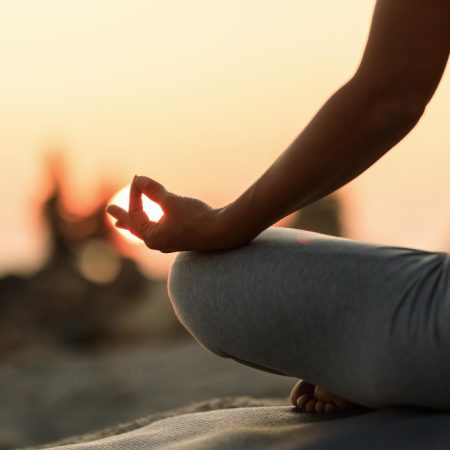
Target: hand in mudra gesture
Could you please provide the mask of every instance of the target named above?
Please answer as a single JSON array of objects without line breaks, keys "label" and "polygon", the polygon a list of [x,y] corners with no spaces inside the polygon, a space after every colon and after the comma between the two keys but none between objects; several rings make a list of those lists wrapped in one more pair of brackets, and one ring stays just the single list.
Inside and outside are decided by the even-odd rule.
[{"label": "hand in mudra gesture", "polygon": [[[148,248],[167,253],[184,250],[205,251],[227,248],[221,238],[222,232],[221,209],[215,209],[198,199],[180,196],[166,190],[164,186],[156,181],[144,176],[134,177],[130,190],[129,212],[116,205],[107,206],[107,212],[117,219],[116,226],[128,230],[143,241]],[[160,205],[164,214],[158,222],[151,221],[143,209],[142,198],[143,194]]]}]

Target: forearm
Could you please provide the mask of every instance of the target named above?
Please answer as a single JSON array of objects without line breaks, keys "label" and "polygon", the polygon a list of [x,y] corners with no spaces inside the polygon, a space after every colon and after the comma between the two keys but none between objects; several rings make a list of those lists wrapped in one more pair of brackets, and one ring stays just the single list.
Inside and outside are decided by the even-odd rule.
[{"label": "forearm", "polygon": [[420,115],[402,110],[394,99],[384,98],[376,98],[357,81],[352,80],[336,92],[324,105],[304,130],[263,175],[236,200],[222,209],[223,222],[230,238],[238,242],[248,240],[290,213],[307,205],[331,193],[351,180],[368,168],[408,133],[419,119]]}]

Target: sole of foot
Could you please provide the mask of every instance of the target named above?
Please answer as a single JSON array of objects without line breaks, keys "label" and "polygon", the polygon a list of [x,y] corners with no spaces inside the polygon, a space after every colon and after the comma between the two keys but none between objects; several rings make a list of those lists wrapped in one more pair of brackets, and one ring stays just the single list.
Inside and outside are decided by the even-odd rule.
[{"label": "sole of foot", "polygon": [[314,384],[304,380],[299,380],[294,386],[291,392],[290,397],[291,403],[296,407],[310,413],[324,413],[346,411],[359,407],[359,406],[339,397],[330,392],[323,389]]}]

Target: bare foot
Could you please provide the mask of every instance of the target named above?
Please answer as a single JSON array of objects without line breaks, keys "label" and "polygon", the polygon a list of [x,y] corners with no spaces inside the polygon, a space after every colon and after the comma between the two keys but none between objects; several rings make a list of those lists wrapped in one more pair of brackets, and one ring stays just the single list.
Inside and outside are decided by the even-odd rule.
[{"label": "bare foot", "polygon": [[293,405],[310,413],[317,412],[317,413],[341,411],[346,411],[357,407],[359,406],[339,397],[315,385],[304,380],[300,380],[293,388],[290,395],[290,398]]}]

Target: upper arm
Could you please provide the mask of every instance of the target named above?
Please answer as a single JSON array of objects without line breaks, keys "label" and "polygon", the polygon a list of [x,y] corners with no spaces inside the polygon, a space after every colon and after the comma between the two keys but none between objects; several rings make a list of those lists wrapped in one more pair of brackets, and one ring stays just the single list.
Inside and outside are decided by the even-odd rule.
[{"label": "upper arm", "polygon": [[354,79],[363,87],[364,91],[377,98],[395,99],[409,108],[423,110],[438,86],[446,65],[450,48],[450,0],[378,0],[376,4],[368,40],[361,63],[355,75]]}]

